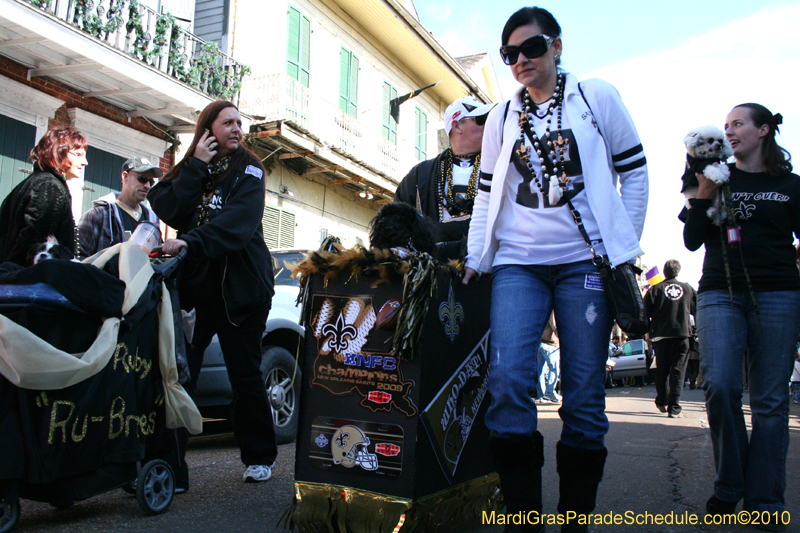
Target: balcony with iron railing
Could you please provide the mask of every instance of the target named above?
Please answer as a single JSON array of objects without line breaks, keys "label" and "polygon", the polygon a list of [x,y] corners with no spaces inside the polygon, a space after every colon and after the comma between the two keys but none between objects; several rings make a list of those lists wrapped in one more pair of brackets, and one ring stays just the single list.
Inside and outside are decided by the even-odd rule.
[{"label": "balcony with iron railing", "polygon": [[168,13],[159,13],[135,0],[14,0],[20,3],[34,6],[44,14],[58,18],[117,49],[122,51],[162,72],[215,98],[237,100],[244,75],[248,74],[250,69],[221,51],[216,43],[204,41],[181,27],[174,16]]},{"label": "balcony with iron railing", "polygon": [[380,172],[396,181],[398,177],[399,159],[397,145],[384,138],[378,128],[370,128],[288,75],[278,73],[256,78],[249,78],[242,88],[239,103],[240,110],[265,122],[286,121],[318,138],[321,142],[356,161]]}]

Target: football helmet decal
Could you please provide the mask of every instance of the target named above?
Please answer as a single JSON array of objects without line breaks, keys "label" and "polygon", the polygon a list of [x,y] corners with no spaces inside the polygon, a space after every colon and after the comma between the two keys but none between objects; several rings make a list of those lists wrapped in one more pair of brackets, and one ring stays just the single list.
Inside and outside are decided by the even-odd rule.
[{"label": "football helmet decal", "polygon": [[377,455],[369,453],[368,448],[370,441],[360,428],[352,425],[345,425],[336,430],[331,441],[331,447],[334,464],[340,464],[347,468],[351,468],[357,465],[368,471],[372,471],[378,469],[378,460]]}]

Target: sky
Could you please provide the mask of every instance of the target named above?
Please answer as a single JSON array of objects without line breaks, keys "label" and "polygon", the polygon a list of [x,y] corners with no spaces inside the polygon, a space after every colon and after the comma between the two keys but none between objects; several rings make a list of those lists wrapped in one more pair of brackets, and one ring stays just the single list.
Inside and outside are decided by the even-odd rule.
[{"label": "sky", "polygon": [[[562,67],[579,79],[602,78],[617,87],[636,125],[647,156],[650,181],[648,212],[642,242],[644,264],[661,268],[667,259],[675,258],[683,264],[680,278],[696,287],[701,275],[704,248],[692,253],[683,246],[682,225],[676,218],[684,203],[680,190],[685,160],[684,135],[695,127],[710,124],[722,128],[730,108],[744,102],[759,102],[785,118],[777,142],[800,159],[800,0],[743,1],[739,0],[692,2],[681,0],[662,2],[574,0],[557,2],[545,1],[536,4],[551,11],[561,25],[563,42]],[[529,3],[505,2],[503,9],[485,9],[485,0],[413,0],[421,22],[453,57],[489,52],[506,99],[519,86],[500,59],[498,51],[503,24],[513,12]]]}]

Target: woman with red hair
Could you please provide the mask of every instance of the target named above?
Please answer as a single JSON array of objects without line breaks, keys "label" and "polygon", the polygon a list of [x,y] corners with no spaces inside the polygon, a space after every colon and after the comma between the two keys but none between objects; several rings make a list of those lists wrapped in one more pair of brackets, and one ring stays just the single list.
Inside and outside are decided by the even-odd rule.
[{"label": "woman with red hair", "polygon": [[67,186],[67,180],[80,176],[82,171],[88,164],[86,157],[87,140],[83,134],[75,128],[70,127],[63,129],[50,129],[31,151],[30,157],[34,164],[34,173],[16,186],[5,200],[0,208],[0,225],[3,229],[0,239],[0,263],[12,262],[22,266],[29,266],[28,254],[31,247],[42,243],[50,236],[54,236],[59,244],[75,250],[75,225],[72,213],[70,192]]}]

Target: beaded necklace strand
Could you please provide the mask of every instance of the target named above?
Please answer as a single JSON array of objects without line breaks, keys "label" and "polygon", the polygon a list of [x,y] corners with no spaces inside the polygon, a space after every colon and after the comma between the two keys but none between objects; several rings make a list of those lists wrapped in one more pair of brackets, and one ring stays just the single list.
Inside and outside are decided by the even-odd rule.
[{"label": "beaded necklace strand", "polygon": [[[444,157],[441,163],[441,173],[438,190],[440,200],[438,203],[440,221],[444,220],[443,216],[445,209],[451,216],[455,216],[451,210],[456,209],[462,212],[469,212],[471,215],[471,209],[465,209],[465,206],[459,206],[456,202],[454,191],[453,178],[453,165],[454,153],[452,148],[448,148]],[[477,180],[480,167],[480,154],[477,154],[473,163],[473,169],[469,180],[465,199],[468,203],[475,198],[477,185]]]},{"label": "beaded necklace strand", "polygon": [[[533,178],[533,182],[544,196],[548,197],[551,205],[557,203],[571,180],[566,176],[564,152],[570,141],[562,137],[562,128],[563,94],[565,79],[564,75],[558,75],[556,89],[544,115],[538,118],[542,119],[547,118],[545,133],[547,140],[547,155],[543,152],[540,139],[535,132],[531,115],[531,101],[529,92],[525,90],[522,104],[524,113],[519,117],[519,124],[521,128],[520,139],[520,148],[516,153],[525,163]],[[540,161],[542,176],[541,181],[530,161],[530,146],[525,146],[525,135],[526,129],[530,132],[532,145]],[[553,112],[557,107],[557,129],[558,139],[554,142],[551,138],[551,123],[553,116]],[[557,181],[550,181],[550,175],[546,167],[547,158],[552,162],[554,170],[553,178],[557,178]],[[545,192],[542,183],[545,179],[550,182],[549,193]]]}]

